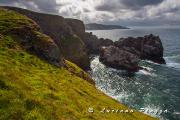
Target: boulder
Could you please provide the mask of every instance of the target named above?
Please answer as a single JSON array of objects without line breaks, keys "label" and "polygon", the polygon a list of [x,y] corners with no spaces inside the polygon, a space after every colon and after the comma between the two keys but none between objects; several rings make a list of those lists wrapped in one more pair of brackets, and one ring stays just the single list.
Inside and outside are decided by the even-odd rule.
[{"label": "boulder", "polygon": [[114,45],[119,48],[123,49],[134,54],[138,56],[142,59],[144,59],[151,60],[157,63],[165,63],[165,60],[163,58],[163,48],[162,43],[159,37],[160,36],[155,36],[151,34],[149,35],[147,35],[143,37],[139,37],[135,38],[131,37],[125,38],[120,38],[119,41],[114,42]]},{"label": "boulder", "polygon": [[141,68],[138,65],[138,64],[140,60],[138,56],[127,51],[114,46],[110,46],[106,47],[102,47],[100,50],[100,61],[106,65],[110,67],[118,69],[122,69],[135,72],[136,71],[137,71]]}]

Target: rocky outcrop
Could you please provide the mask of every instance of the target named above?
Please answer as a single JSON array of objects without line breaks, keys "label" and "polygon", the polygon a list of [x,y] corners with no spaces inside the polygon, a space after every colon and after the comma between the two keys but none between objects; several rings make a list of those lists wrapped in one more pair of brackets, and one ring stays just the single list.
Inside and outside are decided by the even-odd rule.
[{"label": "rocky outcrop", "polygon": [[129,71],[136,71],[140,69],[141,69],[138,65],[139,61],[143,59],[151,60],[157,63],[163,64],[165,61],[163,58],[163,48],[162,43],[159,37],[151,34],[143,37],[139,37],[135,38],[131,37],[125,38],[120,38],[120,40],[115,42],[114,41],[114,46],[104,47],[101,48],[100,55],[100,61],[106,65],[114,68],[121,69],[125,69]]},{"label": "rocky outcrop", "polygon": [[68,19],[70,18],[66,19],[66,23],[67,22],[69,26],[71,26],[73,32],[78,36],[79,36],[84,43],[89,54],[99,54],[99,51],[102,46],[108,46],[113,45],[113,41],[109,39],[99,38],[101,39],[97,38],[97,36],[92,34],[92,33],[85,32],[85,27],[83,22],[79,20],[75,19]]},{"label": "rocky outcrop", "polygon": [[10,9],[25,15],[33,20],[40,26],[40,30],[44,33],[52,38],[59,48],[65,58],[66,59],[70,61],[71,61],[79,66],[84,69],[88,69],[90,65],[90,62],[89,57],[87,53],[86,47],[81,37],[81,35],[85,33],[85,29],[83,24],[84,23],[79,20],[73,19],[66,19],[60,16],[56,15],[52,15],[48,14],[40,13],[35,12],[19,8],[11,7],[5,7],[6,9]]},{"label": "rocky outcrop", "polygon": [[84,39],[84,43],[85,43],[89,53],[92,54],[99,54],[100,50],[101,47],[104,46],[108,46],[113,45],[113,41],[109,39],[106,39],[102,38],[98,39],[96,35],[94,35],[91,33],[85,33],[84,36],[83,41]]},{"label": "rocky outcrop", "polygon": [[132,53],[138,56],[142,59],[146,59],[151,60],[158,63],[165,63],[165,60],[163,58],[163,48],[162,43],[159,37],[160,36],[155,36],[151,34],[149,35],[147,35],[143,37],[139,37],[135,38],[131,37],[125,38],[121,38],[118,42],[117,40],[114,44],[116,47],[123,48],[123,49]]},{"label": "rocky outcrop", "polygon": [[139,57],[134,54],[131,54],[133,53],[127,51],[114,46],[110,46],[108,47],[102,47],[100,51],[101,52],[100,57],[100,61],[106,65],[111,67],[113,68],[120,69],[124,69],[129,71],[133,71],[134,72],[139,70],[141,68],[138,65],[139,61],[140,61]]},{"label": "rocky outcrop", "polygon": [[1,16],[0,15],[0,20],[2,25],[0,30],[0,34],[7,36],[12,36],[17,39],[16,40],[15,42],[17,42],[22,48],[20,49],[24,49],[27,51],[36,55],[42,59],[43,59],[54,65],[58,66],[62,66],[63,62],[63,58],[61,53],[58,47],[51,38],[40,32],[40,28],[35,22],[28,18],[22,15],[12,11],[0,8]]}]

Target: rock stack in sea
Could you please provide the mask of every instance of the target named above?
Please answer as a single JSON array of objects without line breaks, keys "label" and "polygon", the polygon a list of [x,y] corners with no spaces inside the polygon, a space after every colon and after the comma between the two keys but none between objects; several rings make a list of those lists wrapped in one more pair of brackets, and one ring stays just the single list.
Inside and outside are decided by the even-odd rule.
[{"label": "rock stack in sea", "polygon": [[100,52],[100,61],[106,65],[111,67],[121,69],[125,69],[129,71],[137,71],[142,68],[138,66],[140,60],[150,60],[157,63],[162,64],[166,63],[165,62],[165,60],[163,58],[163,48],[162,43],[159,37],[151,34],[143,37],[139,37],[135,38],[131,37],[125,38],[120,38],[119,41],[114,42],[114,44],[113,46],[103,47]]}]

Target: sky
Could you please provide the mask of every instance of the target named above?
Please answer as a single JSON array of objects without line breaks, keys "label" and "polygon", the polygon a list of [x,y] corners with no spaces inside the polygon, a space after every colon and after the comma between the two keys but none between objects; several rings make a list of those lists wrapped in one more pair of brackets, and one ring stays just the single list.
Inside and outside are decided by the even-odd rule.
[{"label": "sky", "polygon": [[24,8],[39,12],[55,14],[63,16],[63,17],[80,19],[86,23],[94,23],[113,24],[131,26],[149,26],[172,25],[180,25],[180,0],[0,0],[0,5],[12,6]]}]

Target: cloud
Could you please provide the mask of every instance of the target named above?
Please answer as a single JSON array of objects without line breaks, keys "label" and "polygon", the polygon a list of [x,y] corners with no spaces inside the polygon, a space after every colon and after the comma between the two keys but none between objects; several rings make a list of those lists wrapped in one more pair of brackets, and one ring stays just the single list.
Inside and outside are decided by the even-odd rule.
[{"label": "cloud", "polygon": [[120,2],[128,8],[133,9],[139,9],[145,6],[152,5],[157,5],[163,2],[165,0],[120,0]]},{"label": "cloud", "polygon": [[140,9],[145,6],[152,5],[156,5],[164,1],[162,0],[114,0],[110,2],[108,1],[110,0],[101,0],[101,4],[97,5],[96,8],[97,10],[104,11],[116,11],[120,9],[131,9],[135,10],[136,9]]},{"label": "cloud", "polygon": [[70,18],[75,18],[80,19],[86,22],[94,22],[120,24],[130,25],[139,24],[143,25],[144,24],[164,24],[175,23],[180,24],[180,0],[110,0],[112,1],[106,0],[1,0],[0,5],[8,5],[25,8],[37,11],[48,13],[58,14],[59,15]]},{"label": "cloud", "polygon": [[56,0],[1,0],[0,3],[0,4],[4,5],[8,5],[18,7],[25,8],[37,11],[45,12],[50,13],[58,13],[58,7],[62,6],[60,5],[62,4],[57,4]]}]

